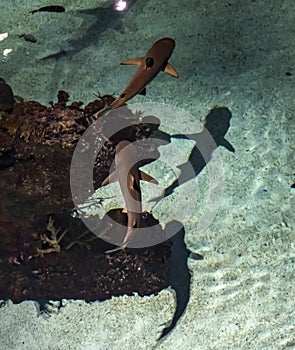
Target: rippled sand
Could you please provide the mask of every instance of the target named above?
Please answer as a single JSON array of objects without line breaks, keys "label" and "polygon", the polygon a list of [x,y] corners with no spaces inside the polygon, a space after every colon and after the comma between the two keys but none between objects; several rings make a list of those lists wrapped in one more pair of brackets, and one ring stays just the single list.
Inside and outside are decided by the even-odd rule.
[{"label": "rippled sand", "polygon": [[[37,317],[37,309],[31,301],[17,305],[9,304],[0,309],[0,337],[3,349],[170,349],[290,349],[295,347],[295,308],[294,267],[295,255],[294,190],[290,187],[294,180],[294,102],[295,98],[294,65],[294,2],[290,0],[264,2],[260,1],[197,1],[161,1],[136,2],[121,21],[112,19],[109,23],[99,24],[93,13],[36,14],[27,17],[27,9],[43,6],[43,2],[36,0],[22,6],[16,0],[17,12],[6,0],[1,14],[1,33],[9,32],[9,37],[0,42],[0,54],[6,47],[15,49],[6,57],[1,57],[1,74],[14,88],[15,94],[44,102],[54,98],[58,89],[66,89],[72,98],[88,102],[99,89],[103,93],[121,93],[133,72],[134,68],[118,66],[123,59],[143,54],[156,39],[165,36],[174,37],[176,45],[171,61],[180,73],[180,79],[176,80],[162,74],[149,86],[145,97],[135,97],[134,102],[161,102],[174,105],[192,114],[197,121],[203,120],[211,108],[216,105],[228,107],[232,114],[231,125],[225,137],[235,148],[235,154],[220,146],[213,154],[213,161],[219,156],[222,162],[223,190],[218,212],[207,230],[197,230],[201,218],[211,218],[211,213],[204,210],[210,189],[214,188],[214,177],[210,184],[209,167],[205,168],[197,177],[198,198],[194,211],[185,224],[187,246],[204,257],[203,261],[187,260],[192,273],[190,300],[185,312],[171,333],[157,345],[157,338],[172,317],[175,305],[173,291],[166,290],[153,297],[122,297],[99,303],[65,302],[66,306],[49,318]],[[164,206],[159,205],[157,215],[176,208],[181,214],[181,199],[185,195],[191,200],[195,195],[188,184],[179,190],[178,200],[167,199]],[[25,42],[16,36],[23,33],[32,33],[39,39],[36,44]],[[184,132],[183,119],[175,117],[170,124],[179,132]],[[40,59],[63,50],[68,52],[58,59]],[[75,1],[61,1],[63,6],[74,9]],[[166,177],[159,167],[157,177]],[[95,28],[101,32],[94,38]]]}]

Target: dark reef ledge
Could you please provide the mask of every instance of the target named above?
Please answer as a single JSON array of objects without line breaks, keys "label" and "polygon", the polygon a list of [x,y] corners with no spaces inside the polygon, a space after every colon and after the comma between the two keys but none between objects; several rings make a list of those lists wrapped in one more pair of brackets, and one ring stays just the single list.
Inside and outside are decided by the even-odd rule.
[{"label": "dark reef ledge", "polygon": [[[5,108],[0,109],[0,191],[1,195],[0,210],[0,299],[10,299],[14,302],[29,300],[46,301],[66,298],[90,301],[107,299],[117,295],[130,294],[149,295],[155,293],[168,286],[170,270],[171,242],[167,241],[159,245],[140,249],[127,249],[106,255],[104,251],[113,247],[90,232],[79,219],[72,217],[74,206],[71,196],[69,181],[71,158],[77,142],[90,123],[89,116],[113,99],[111,95],[100,97],[83,108],[81,102],[74,102],[68,106],[68,94],[60,90],[57,103],[52,103],[47,107],[34,101],[17,102],[10,111]],[[94,171],[94,179],[95,187],[99,186],[114,158],[114,144],[110,141],[104,148],[100,156],[99,166]],[[125,118],[132,121],[129,138],[149,137],[149,129],[141,126],[139,116],[130,112]],[[126,217],[116,208],[119,219],[124,224]]]}]

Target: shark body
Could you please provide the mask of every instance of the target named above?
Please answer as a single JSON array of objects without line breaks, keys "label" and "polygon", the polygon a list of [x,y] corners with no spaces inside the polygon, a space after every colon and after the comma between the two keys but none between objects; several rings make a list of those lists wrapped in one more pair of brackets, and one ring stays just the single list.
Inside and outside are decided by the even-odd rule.
[{"label": "shark body", "polygon": [[127,232],[121,245],[125,247],[132,238],[134,234],[134,229],[140,227],[142,211],[142,199],[140,185],[140,180],[152,182],[156,184],[158,183],[154,178],[139,170],[138,165],[138,156],[137,151],[134,145],[128,141],[124,140],[119,143],[116,148],[115,159],[116,170],[109,175],[102,183],[102,187],[112,182],[119,181],[121,191],[124,198],[128,221],[127,226]]},{"label": "shark body", "polygon": [[179,74],[177,72],[168,61],[175,47],[175,41],[170,38],[162,38],[154,43],[145,56],[126,60],[120,63],[124,65],[137,65],[138,68],[135,74],[125,89],[118,98],[117,98],[108,106],[106,106],[95,114],[94,117],[97,117],[105,111],[117,108],[123,106],[126,102],[139,93],[145,94],[145,86],[154,79],[160,71],[164,71],[174,77],[178,78]]}]

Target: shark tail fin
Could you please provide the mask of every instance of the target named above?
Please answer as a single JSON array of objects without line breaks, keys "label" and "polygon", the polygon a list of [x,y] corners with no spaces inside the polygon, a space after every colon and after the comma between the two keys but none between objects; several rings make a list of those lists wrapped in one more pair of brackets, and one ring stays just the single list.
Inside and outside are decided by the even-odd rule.
[{"label": "shark tail fin", "polygon": [[121,62],[120,64],[123,65],[135,65],[139,66],[145,58],[146,57],[138,57],[136,58],[128,59]]},{"label": "shark tail fin", "polygon": [[180,77],[179,76],[178,72],[175,69],[170,63],[167,63],[166,68],[165,66],[164,72],[176,78]]},{"label": "shark tail fin", "polygon": [[158,181],[156,179],[142,171],[140,171],[140,180],[146,181],[149,182],[156,184],[158,184]]}]

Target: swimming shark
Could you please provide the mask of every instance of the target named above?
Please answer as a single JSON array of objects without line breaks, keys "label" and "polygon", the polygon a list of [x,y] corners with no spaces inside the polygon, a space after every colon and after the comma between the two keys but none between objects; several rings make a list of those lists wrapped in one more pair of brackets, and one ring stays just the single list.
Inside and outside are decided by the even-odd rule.
[{"label": "swimming shark", "polygon": [[106,106],[94,114],[95,119],[104,112],[108,110],[114,109],[124,105],[129,100],[137,94],[145,94],[146,90],[145,89],[146,85],[156,77],[160,71],[162,71],[176,78],[180,77],[178,73],[168,61],[175,47],[175,41],[170,38],[162,38],[154,43],[145,56],[131,59],[124,60],[121,64],[126,65],[137,65],[138,69],[125,89],[118,98],[115,99],[110,105]]},{"label": "swimming shark", "polygon": [[[118,143],[115,154],[115,163],[116,169],[103,181],[101,185],[104,186],[115,181],[119,181],[120,187],[124,198],[127,214],[127,232],[122,243],[122,245],[119,249],[125,248],[134,235],[134,230],[140,226],[142,211],[142,199],[140,185],[140,180],[144,180],[156,184],[158,184],[157,180],[142,171],[139,170],[138,165],[139,160],[136,148],[131,142],[125,140]],[[111,251],[118,250],[117,248]]]}]

